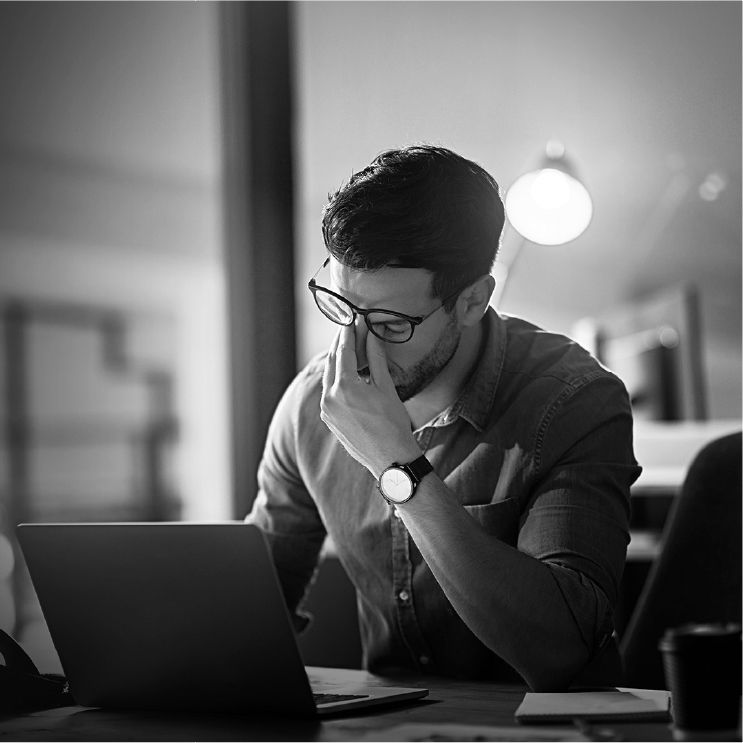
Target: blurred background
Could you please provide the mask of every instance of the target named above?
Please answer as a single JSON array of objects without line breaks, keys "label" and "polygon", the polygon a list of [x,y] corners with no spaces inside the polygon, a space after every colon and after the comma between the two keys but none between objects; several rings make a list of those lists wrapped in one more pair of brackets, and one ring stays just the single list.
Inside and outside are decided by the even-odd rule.
[{"label": "blurred background", "polygon": [[242,518],[252,503],[256,466],[273,406],[296,370],[328,344],[334,330],[315,309],[305,284],[325,257],[319,222],[327,195],[384,149],[420,142],[444,145],[485,166],[506,192],[519,176],[540,166],[548,142],[558,140],[594,203],[592,221],[579,237],[556,247],[530,242],[508,224],[503,239],[498,309],[577,338],[625,378],[636,406],[638,459],[646,468],[646,488],[673,492],[700,441],[740,426],[741,404],[741,5],[728,2],[319,2],[0,3],[0,333],[0,627],[15,634],[37,658],[48,657],[48,642],[12,535],[20,521],[207,520]]}]

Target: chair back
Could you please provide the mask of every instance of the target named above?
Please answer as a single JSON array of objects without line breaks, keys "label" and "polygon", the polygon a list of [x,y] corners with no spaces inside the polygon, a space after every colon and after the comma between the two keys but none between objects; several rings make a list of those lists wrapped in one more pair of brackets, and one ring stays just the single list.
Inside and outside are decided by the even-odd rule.
[{"label": "chair back", "polygon": [[700,450],[691,464],[680,493],[674,502],[664,529],[661,551],[648,576],[621,642],[625,686],[647,688],[666,688],[658,642],[666,629],[692,622],[741,622],[741,505],[743,489],[741,474],[741,432],[715,439]]}]

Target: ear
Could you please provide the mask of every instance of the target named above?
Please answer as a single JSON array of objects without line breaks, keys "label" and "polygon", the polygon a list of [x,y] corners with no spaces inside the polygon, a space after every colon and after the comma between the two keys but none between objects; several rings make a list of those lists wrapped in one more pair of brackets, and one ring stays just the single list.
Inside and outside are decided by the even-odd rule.
[{"label": "ear", "polygon": [[474,326],[480,321],[487,310],[495,285],[495,281],[492,275],[486,273],[463,290],[458,299],[457,308],[460,322],[465,326]]}]

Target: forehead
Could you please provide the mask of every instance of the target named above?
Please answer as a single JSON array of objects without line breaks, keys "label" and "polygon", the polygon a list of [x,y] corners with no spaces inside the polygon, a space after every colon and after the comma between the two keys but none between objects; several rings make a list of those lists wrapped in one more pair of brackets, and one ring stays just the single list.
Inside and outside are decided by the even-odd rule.
[{"label": "forehead", "polygon": [[353,303],[363,308],[372,308],[376,307],[394,310],[410,314],[418,314],[426,309],[432,297],[432,273],[423,268],[404,268],[388,267],[372,270],[358,270],[347,267],[331,257],[329,264],[332,288]]}]

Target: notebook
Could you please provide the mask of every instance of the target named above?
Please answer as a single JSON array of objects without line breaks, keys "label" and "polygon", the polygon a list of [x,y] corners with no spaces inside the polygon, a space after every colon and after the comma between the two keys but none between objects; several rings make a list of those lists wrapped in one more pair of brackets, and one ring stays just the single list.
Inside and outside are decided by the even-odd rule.
[{"label": "notebook", "polygon": [[663,690],[657,690],[626,688],[617,688],[556,693],[540,692],[527,692],[521,704],[514,715],[519,722],[530,723],[546,723],[559,722],[579,718],[588,720],[615,721],[627,720],[646,721],[657,720],[661,721],[669,719],[670,692]]},{"label": "notebook", "polygon": [[53,641],[75,700],[83,706],[141,709],[162,709],[317,716],[384,703],[423,698],[427,689],[357,686],[341,689],[329,672],[313,674],[330,683],[313,689],[302,660],[265,537],[257,527],[240,522],[202,524],[178,523],[26,524],[18,526],[18,538]]}]

